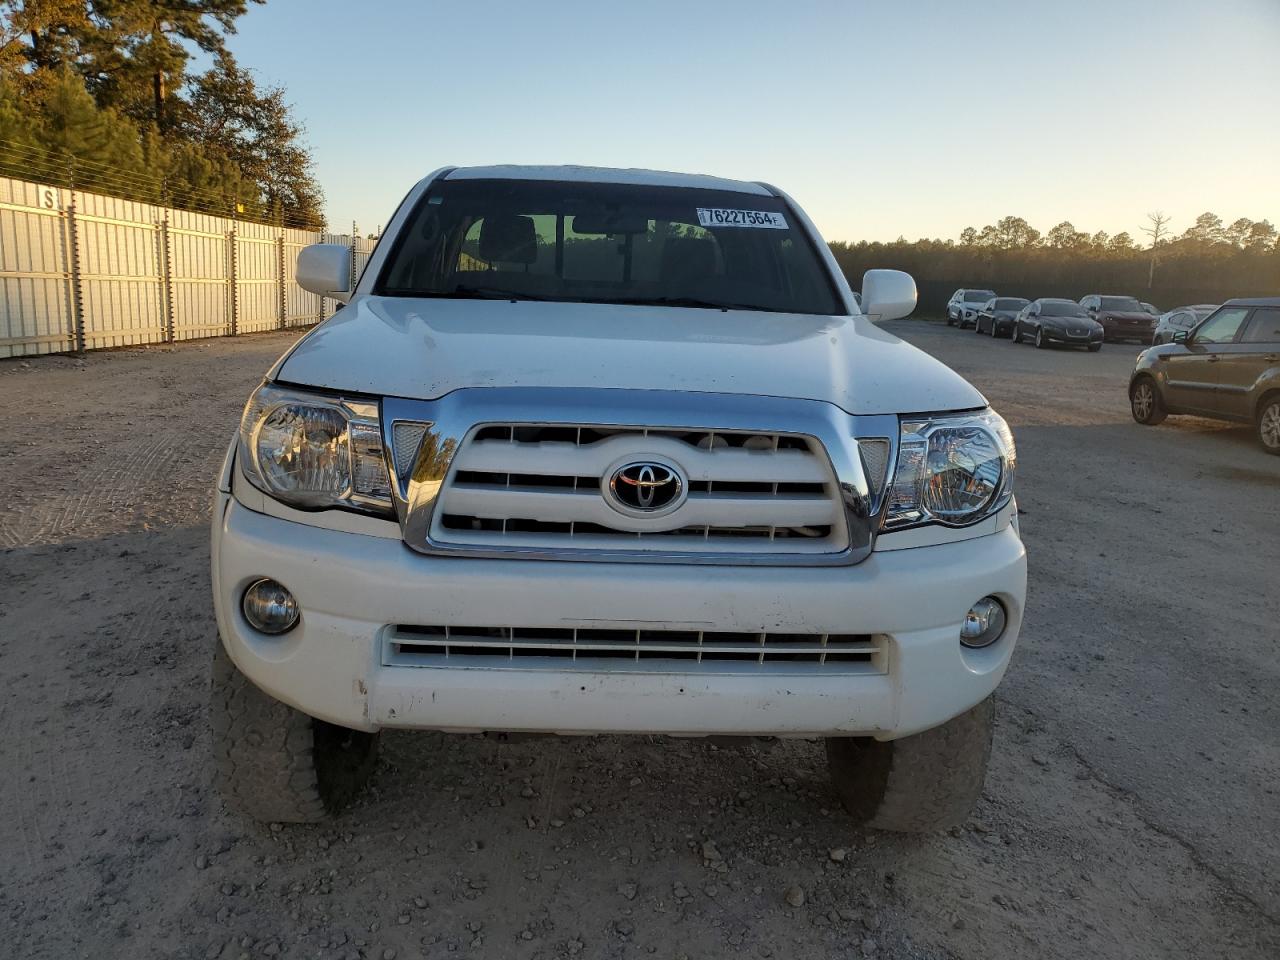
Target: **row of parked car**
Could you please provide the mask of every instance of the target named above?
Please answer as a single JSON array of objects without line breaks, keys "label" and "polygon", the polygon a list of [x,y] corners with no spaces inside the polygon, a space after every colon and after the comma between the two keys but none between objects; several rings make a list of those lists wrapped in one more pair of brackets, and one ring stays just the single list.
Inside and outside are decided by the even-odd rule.
[{"label": "row of parked car", "polygon": [[1066,345],[1085,347],[1096,352],[1107,341],[1129,340],[1152,345],[1171,342],[1178,331],[1186,332],[1219,307],[1214,304],[1200,304],[1177,308],[1162,314],[1154,305],[1128,296],[1091,294],[1078,301],[1059,298],[1028,299],[1015,297],[1000,297],[992,290],[963,288],[956,291],[947,305],[947,323],[999,338],[1008,336],[1016,343],[1031,341],[1039,347]]},{"label": "row of parked car", "polygon": [[1143,425],[1158,425],[1169,415],[1185,414],[1254,424],[1258,441],[1266,452],[1280,456],[1280,297],[1230,300],[1223,304],[1195,304],[1160,313],[1153,305],[1125,296],[1089,295],[1077,302],[1068,299],[999,297],[992,289],[958,289],[947,304],[947,323],[997,337],[1010,336],[1015,344],[1030,339],[1039,347],[1063,344],[1099,351],[1105,340],[1134,340],[1151,346],[1139,355],[1128,386],[1132,417]]}]

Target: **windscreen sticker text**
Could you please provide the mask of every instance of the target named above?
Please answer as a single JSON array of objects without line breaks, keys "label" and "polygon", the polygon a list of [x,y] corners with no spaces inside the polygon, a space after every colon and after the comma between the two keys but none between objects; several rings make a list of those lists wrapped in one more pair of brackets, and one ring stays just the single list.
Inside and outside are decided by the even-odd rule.
[{"label": "windscreen sticker text", "polygon": [[698,222],[703,227],[745,227],[752,228],[789,229],[784,216],[780,213],[767,211],[717,208],[697,208]]}]

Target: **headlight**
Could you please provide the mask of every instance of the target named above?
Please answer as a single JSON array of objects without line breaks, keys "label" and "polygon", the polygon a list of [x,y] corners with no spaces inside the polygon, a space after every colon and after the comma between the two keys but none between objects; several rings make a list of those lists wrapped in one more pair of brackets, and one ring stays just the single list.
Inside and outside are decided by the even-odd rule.
[{"label": "headlight", "polygon": [[1004,419],[990,410],[977,415],[945,416],[929,419],[905,419],[901,422],[898,455],[885,512],[884,527],[890,529],[933,522],[953,526],[971,524],[1003,508],[1012,497],[1016,453],[1012,435]]},{"label": "headlight", "polygon": [[239,457],[245,477],[263,492],[292,506],[311,508],[339,507],[385,514],[391,512],[390,481],[382,445],[377,403],[307,394],[265,385],[252,395],[243,413],[240,430]]}]

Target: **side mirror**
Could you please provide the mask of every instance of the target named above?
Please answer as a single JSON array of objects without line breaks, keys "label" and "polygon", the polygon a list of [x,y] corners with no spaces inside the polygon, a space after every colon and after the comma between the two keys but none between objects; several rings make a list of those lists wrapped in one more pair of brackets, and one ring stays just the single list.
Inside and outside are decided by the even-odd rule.
[{"label": "side mirror", "polygon": [[351,250],[348,246],[337,244],[312,244],[302,249],[298,255],[296,277],[298,284],[307,291],[345,303],[349,301],[351,294]]},{"label": "side mirror", "polygon": [[1172,343],[1187,343],[1189,335],[1187,331],[1175,331],[1172,338]]},{"label": "side mirror", "polygon": [[911,314],[917,305],[917,291],[914,279],[905,272],[887,269],[872,269],[864,274],[861,290],[862,300],[862,313],[874,321],[884,321],[902,318]]}]

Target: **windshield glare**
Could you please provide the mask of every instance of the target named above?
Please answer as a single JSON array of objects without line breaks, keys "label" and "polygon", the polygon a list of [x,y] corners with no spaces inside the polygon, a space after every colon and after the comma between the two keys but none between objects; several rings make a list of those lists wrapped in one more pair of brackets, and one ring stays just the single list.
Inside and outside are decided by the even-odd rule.
[{"label": "windshield glare", "polygon": [[1046,316],[1063,317],[1088,317],[1087,311],[1077,303],[1071,302],[1050,302],[1042,302],[1041,314]]},{"label": "windshield glare", "polygon": [[993,291],[985,290],[970,290],[965,292],[964,297],[964,302],[971,302],[984,303],[992,299],[995,295]]},{"label": "windshield glare", "polygon": [[1136,299],[1123,297],[1101,297],[1101,306],[1102,310],[1128,312],[1146,312]]},{"label": "windshield glare", "polygon": [[780,198],[747,193],[658,186],[510,180],[458,180],[435,184],[407,221],[379,279],[377,293],[390,296],[523,299],[739,309],[831,315],[846,312],[812,243]]},{"label": "windshield glare", "polygon": [[1027,301],[1022,299],[1012,298],[1003,298],[995,301],[995,309],[1000,310],[1018,310],[1027,305]]}]

